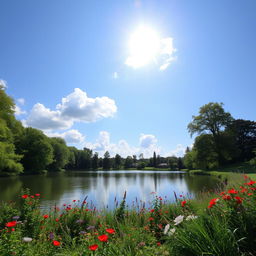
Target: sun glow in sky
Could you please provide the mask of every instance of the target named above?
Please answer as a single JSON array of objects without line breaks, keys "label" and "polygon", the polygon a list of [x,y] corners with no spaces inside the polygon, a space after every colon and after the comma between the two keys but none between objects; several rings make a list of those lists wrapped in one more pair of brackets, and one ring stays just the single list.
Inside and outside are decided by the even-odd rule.
[{"label": "sun glow in sky", "polygon": [[126,64],[135,68],[137,68],[145,65],[151,62],[156,60],[156,58],[160,51],[160,38],[157,32],[153,29],[149,27],[145,26],[139,26],[135,32],[131,35],[129,43],[130,56],[126,59]]}]

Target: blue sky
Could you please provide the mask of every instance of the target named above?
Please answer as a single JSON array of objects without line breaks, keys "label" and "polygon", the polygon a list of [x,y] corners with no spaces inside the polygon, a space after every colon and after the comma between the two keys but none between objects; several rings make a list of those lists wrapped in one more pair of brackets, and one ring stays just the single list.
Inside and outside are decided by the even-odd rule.
[{"label": "blue sky", "polygon": [[[124,156],[143,152],[145,156],[150,156],[153,151],[165,156],[174,154],[181,155],[185,147],[194,143],[187,131],[187,125],[198,112],[200,106],[211,101],[224,103],[224,108],[236,118],[255,120],[256,70],[255,62],[256,58],[256,4],[255,0],[239,1],[228,0],[224,1],[158,1],[144,0],[126,1],[44,0],[4,1],[0,2],[1,13],[0,18],[0,79],[7,84],[6,92],[16,100],[17,108],[17,118],[23,121],[24,125],[31,126],[41,129],[50,136],[62,136],[69,144],[81,148],[86,146],[102,153],[108,149],[112,154],[119,153]],[[153,50],[151,45],[155,35],[161,46],[151,60],[139,67],[134,67],[128,59],[136,59],[131,52],[131,41],[136,33],[142,35],[142,48],[138,49],[150,55]],[[145,33],[141,26],[153,32],[153,39]],[[167,50],[163,53],[164,46]]]}]

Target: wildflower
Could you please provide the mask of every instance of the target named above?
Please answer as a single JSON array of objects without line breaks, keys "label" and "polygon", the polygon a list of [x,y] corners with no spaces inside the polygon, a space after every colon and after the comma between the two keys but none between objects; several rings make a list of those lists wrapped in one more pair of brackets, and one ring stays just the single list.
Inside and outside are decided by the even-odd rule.
[{"label": "wildflower", "polygon": [[215,198],[211,200],[210,201],[208,207],[208,208],[212,208],[212,206],[216,204],[216,203],[219,199],[220,198]]},{"label": "wildflower", "polygon": [[22,241],[23,239],[23,242],[26,242],[27,243],[32,241],[33,239],[29,237],[23,237]]},{"label": "wildflower", "polygon": [[41,195],[38,193],[36,193],[35,196],[38,197]]},{"label": "wildflower", "polygon": [[145,242],[141,242],[137,245],[140,247],[141,247],[145,246]]},{"label": "wildflower", "polygon": [[246,195],[250,196],[254,194],[253,193],[249,193]]},{"label": "wildflower", "polygon": [[17,221],[20,217],[21,216],[13,216],[12,219]]},{"label": "wildflower", "polygon": [[221,198],[224,200],[231,200],[231,196],[229,195],[225,195]]},{"label": "wildflower", "polygon": [[184,207],[187,202],[187,200],[186,202],[185,200],[181,202],[181,206]]},{"label": "wildflower", "polygon": [[108,236],[104,234],[100,236],[98,236],[98,239],[102,242],[107,242],[108,240]]},{"label": "wildflower", "polygon": [[150,212],[152,213],[156,210],[153,209],[151,209]]},{"label": "wildflower", "polygon": [[60,246],[61,243],[59,241],[55,240],[51,243],[55,246]]},{"label": "wildflower", "polygon": [[157,246],[161,246],[161,242],[157,242]]},{"label": "wildflower", "polygon": [[186,220],[193,220],[198,218],[199,217],[194,215],[190,215],[186,217]]},{"label": "wildflower", "polygon": [[50,216],[46,214],[42,216],[44,217],[42,218],[46,219]]},{"label": "wildflower", "polygon": [[168,235],[169,236],[173,235],[175,233],[176,229],[174,228],[173,228],[169,230]]},{"label": "wildflower", "polygon": [[49,237],[50,240],[53,240],[54,239],[54,235],[53,232],[50,232]]},{"label": "wildflower", "polygon": [[27,194],[23,194],[25,195],[20,196],[24,199],[28,198],[28,195]]},{"label": "wildflower", "polygon": [[56,218],[55,221],[58,222],[59,222],[59,218]]},{"label": "wildflower", "polygon": [[87,230],[95,229],[95,226],[89,226],[88,225]]},{"label": "wildflower", "polygon": [[229,192],[227,193],[232,194],[237,194],[239,192],[237,191],[233,188],[227,191]]},{"label": "wildflower", "polygon": [[255,184],[256,182],[256,181],[252,181],[252,179],[250,182],[246,183],[243,184],[248,185],[250,185],[248,186]]},{"label": "wildflower", "polygon": [[148,219],[149,221],[153,221],[155,219],[153,217],[149,217]]},{"label": "wildflower", "polygon": [[6,225],[4,226],[9,227],[15,227],[17,225],[17,221],[13,221],[6,223]]},{"label": "wildflower", "polygon": [[94,245],[89,246],[89,250],[94,251],[98,249],[98,245],[96,244],[92,244]]},{"label": "wildflower", "polygon": [[110,234],[114,234],[115,232],[115,230],[110,228],[111,229],[106,229],[106,232]]},{"label": "wildflower", "polygon": [[32,195],[29,197],[34,198],[34,196]]},{"label": "wildflower", "polygon": [[237,203],[240,204],[242,203],[243,198],[242,198],[238,196],[233,197],[235,198]]},{"label": "wildflower", "polygon": [[173,225],[178,225],[179,224],[183,221],[184,217],[185,216],[180,215],[178,216],[174,219],[175,224]]},{"label": "wildflower", "polygon": [[167,233],[170,228],[170,224],[167,224],[164,229],[164,232],[162,233],[166,234],[167,234]]},{"label": "wildflower", "polygon": [[80,231],[79,234],[82,235],[86,234],[86,232],[84,231]]},{"label": "wildflower", "polygon": [[73,202],[76,202],[76,200],[73,200]]}]

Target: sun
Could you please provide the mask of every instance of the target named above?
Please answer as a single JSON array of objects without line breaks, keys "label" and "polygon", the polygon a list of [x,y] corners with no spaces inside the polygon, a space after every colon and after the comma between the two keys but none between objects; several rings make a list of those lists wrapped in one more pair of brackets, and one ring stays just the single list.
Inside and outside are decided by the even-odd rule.
[{"label": "sun", "polygon": [[139,26],[132,34],[129,41],[129,56],[126,61],[126,64],[135,68],[141,67],[154,61],[159,53],[160,49],[160,39],[158,33],[153,29],[149,27],[142,25],[144,26]]}]

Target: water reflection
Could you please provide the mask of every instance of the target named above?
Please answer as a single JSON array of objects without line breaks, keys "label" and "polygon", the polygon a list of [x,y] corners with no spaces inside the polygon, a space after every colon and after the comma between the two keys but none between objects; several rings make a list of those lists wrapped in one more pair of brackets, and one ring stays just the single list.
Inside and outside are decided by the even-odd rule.
[{"label": "water reflection", "polygon": [[15,200],[23,188],[29,188],[32,193],[40,193],[42,196],[42,207],[49,207],[56,204],[61,205],[65,203],[70,203],[74,199],[82,201],[87,194],[88,200],[93,202],[96,206],[114,208],[114,197],[120,202],[125,191],[127,191],[127,203],[131,206],[135,198],[148,202],[152,199],[152,192],[156,192],[161,197],[167,196],[167,200],[174,201],[174,192],[179,195],[182,194],[194,197],[199,191],[213,189],[219,181],[215,178],[207,176],[190,176],[187,174],[179,172],[156,171],[100,171],[96,172],[77,172],[55,173],[39,176],[28,176],[0,178],[0,200]]}]

